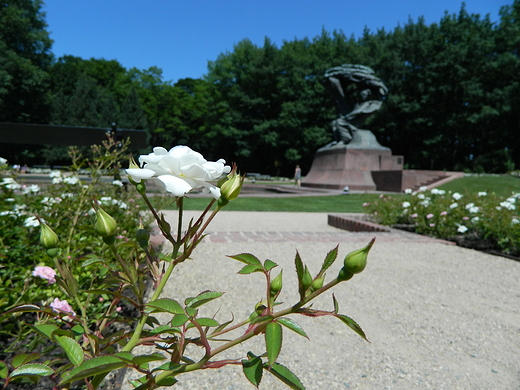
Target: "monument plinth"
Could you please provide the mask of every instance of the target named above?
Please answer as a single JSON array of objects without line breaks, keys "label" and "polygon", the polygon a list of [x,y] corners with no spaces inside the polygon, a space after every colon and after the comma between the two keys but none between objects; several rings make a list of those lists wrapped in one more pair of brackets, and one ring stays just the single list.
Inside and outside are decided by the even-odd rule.
[{"label": "monument plinth", "polygon": [[303,181],[302,186],[318,188],[341,189],[347,186],[352,190],[377,190],[372,174],[373,171],[403,171],[403,156],[393,156],[390,149],[379,144],[371,131],[359,129],[353,133],[352,141],[347,144],[340,142],[325,146],[316,152],[311,169]]}]

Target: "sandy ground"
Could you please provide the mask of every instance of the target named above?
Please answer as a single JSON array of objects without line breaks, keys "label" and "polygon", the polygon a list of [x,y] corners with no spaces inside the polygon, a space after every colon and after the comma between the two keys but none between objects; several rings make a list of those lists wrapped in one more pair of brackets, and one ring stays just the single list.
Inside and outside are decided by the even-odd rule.
[{"label": "sandy ground", "polygon": [[[280,298],[288,305],[297,301],[297,289],[294,268],[294,257],[297,249],[312,273],[318,271],[327,252],[339,244],[339,258],[328,274],[333,275],[339,270],[344,256],[350,251],[364,246],[373,236],[377,237],[365,271],[337,287],[334,292],[340,306],[340,313],[350,316],[360,324],[370,341],[366,342],[335,318],[320,318],[292,317],[307,331],[310,341],[288,330],[284,331],[283,349],[278,361],[292,370],[308,389],[476,389],[503,390],[520,389],[520,263],[443,243],[411,234],[346,232],[327,225],[327,213],[270,213],[222,212],[207,230],[213,233],[194,252],[193,261],[187,261],[177,268],[163,296],[181,301],[204,290],[225,291],[226,295],[202,308],[202,313],[222,321],[232,319],[241,320],[248,316],[266,291],[261,274],[245,276],[236,274],[242,264],[225,256],[246,252],[253,253],[262,260],[269,258],[284,268],[284,289]],[[241,372],[241,366],[227,366],[220,369],[207,370],[178,377],[179,383],[173,387],[178,390],[197,389],[254,389]],[[265,351],[262,338],[258,337],[225,353],[222,358],[239,359],[250,350],[258,355]],[[260,389],[288,389],[285,385],[265,372]],[[326,293],[315,302],[315,308],[332,310],[331,293]],[[168,220],[175,224],[175,212],[167,213]]]}]

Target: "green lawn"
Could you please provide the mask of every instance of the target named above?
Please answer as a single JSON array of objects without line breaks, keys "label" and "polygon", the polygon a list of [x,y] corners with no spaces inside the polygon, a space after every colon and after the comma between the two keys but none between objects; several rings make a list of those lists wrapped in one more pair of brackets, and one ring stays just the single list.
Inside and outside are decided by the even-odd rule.
[{"label": "green lawn", "polygon": [[462,192],[466,191],[473,192],[479,192],[483,191],[497,194],[497,195],[506,197],[513,193],[520,193],[520,178],[509,175],[492,175],[487,176],[469,176],[457,179],[437,188],[444,190],[455,192]]},{"label": "green lawn", "polygon": [[[335,212],[342,213],[346,212],[359,213],[364,211],[362,204],[379,196],[375,194],[351,194],[349,195],[327,196],[291,197],[280,198],[248,197],[238,198],[227,205],[224,210],[235,211],[274,211],[297,212]],[[185,209],[192,210],[202,210],[208,205],[208,198],[186,198],[184,204]]]},{"label": "green lawn", "polygon": [[[240,197],[227,205],[225,210],[236,211],[273,211],[296,212],[317,212],[360,213],[364,212],[363,203],[371,201],[379,196],[378,194],[348,194],[350,195],[322,196],[282,197],[277,198],[255,197]],[[477,192],[484,191],[506,197],[513,192],[520,193],[520,178],[507,175],[500,176],[470,176],[458,179],[439,187],[439,189],[455,192]],[[209,202],[209,198],[185,198],[185,210],[203,210]]]}]

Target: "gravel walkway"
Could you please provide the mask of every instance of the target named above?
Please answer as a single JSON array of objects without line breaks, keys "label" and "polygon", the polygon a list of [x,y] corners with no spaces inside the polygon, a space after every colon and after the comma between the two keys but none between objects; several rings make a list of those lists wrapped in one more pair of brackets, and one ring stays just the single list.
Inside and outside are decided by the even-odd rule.
[{"label": "gravel walkway", "polygon": [[[366,270],[335,290],[341,313],[350,316],[362,326],[370,342],[363,340],[335,318],[294,318],[306,331],[311,340],[304,339],[292,332],[284,331],[284,346],[278,361],[291,369],[309,389],[451,389],[520,389],[520,263],[443,243],[439,241],[407,233],[351,233],[327,226],[327,213],[277,213],[221,212],[207,231],[212,232],[193,254],[194,261],[185,263],[176,270],[174,278],[163,295],[181,300],[207,289],[227,292],[224,296],[204,307],[204,313],[223,321],[230,319],[232,312],[236,320],[244,319],[263,295],[265,288],[261,274],[245,276],[235,274],[241,267],[239,263],[225,256],[250,251],[262,260],[268,258],[278,263],[284,270],[284,289],[280,298],[289,304],[297,300],[294,258],[296,248],[312,273],[317,272],[327,252],[340,243],[338,262],[331,268],[330,275],[338,271],[342,259],[349,251],[362,247],[373,237],[377,236]],[[173,387],[178,390],[255,389],[242,374],[240,366],[228,366],[223,368],[179,376],[180,382]],[[259,338],[239,346],[222,357],[236,359],[251,351],[259,355],[265,351]],[[274,390],[288,388],[265,372],[260,388]],[[314,304],[316,308],[332,310],[331,294],[327,293]],[[175,213],[167,213],[168,220],[175,221]]]}]

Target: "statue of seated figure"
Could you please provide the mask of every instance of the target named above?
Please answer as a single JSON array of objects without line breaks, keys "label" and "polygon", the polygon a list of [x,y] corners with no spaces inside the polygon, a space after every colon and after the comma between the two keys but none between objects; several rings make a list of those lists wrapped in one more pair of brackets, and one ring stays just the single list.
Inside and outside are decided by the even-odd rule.
[{"label": "statue of seated figure", "polygon": [[368,116],[379,109],[382,104],[382,98],[386,95],[387,91],[386,87],[379,78],[375,76],[374,72],[371,68],[361,65],[345,64],[341,66],[328,69],[325,73],[325,85],[330,92],[336,103],[337,119],[331,122],[334,139],[333,143],[326,146],[333,146],[338,144],[345,145],[350,143],[354,138],[355,133],[359,131],[365,120]]}]

